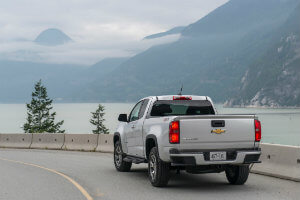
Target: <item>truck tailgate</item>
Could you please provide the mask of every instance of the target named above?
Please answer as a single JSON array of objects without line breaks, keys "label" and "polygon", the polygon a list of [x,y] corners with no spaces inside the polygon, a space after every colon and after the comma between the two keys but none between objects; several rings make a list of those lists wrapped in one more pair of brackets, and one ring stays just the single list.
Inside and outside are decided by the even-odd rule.
[{"label": "truck tailgate", "polygon": [[[255,115],[212,115],[210,116],[183,116],[176,119],[180,121],[180,143],[179,145],[180,149],[221,149],[252,148],[254,147],[255,137],[254,123]],[[225,123],[221,125],[219,122]],[[217,123],[212,124],[212,121]]]}]

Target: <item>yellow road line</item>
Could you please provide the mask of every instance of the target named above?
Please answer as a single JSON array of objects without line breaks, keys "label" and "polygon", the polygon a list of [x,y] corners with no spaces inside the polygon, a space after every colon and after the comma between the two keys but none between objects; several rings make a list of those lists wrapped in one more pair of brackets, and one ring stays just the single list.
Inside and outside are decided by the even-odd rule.
[{"label": "yellow road line", "polygon": [[19,161],[11,160],[3,158],[0,158],[0,160],[2,160],[17,163],[30,166],[36,167],[56,174],[61,176],[66,179],[74,185],[84,196],[87,200],[93,200],[93,199],[85,189],[78,183],[74,180],[68,176],[64,174],[53,169],[48,168],[34,164],[30,163],[23,162]]}]

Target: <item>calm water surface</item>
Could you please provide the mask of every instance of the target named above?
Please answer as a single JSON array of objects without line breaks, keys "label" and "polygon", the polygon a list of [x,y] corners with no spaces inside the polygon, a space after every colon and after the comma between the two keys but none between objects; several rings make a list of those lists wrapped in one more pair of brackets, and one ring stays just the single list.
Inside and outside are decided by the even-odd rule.
[{"label": "calm water surface", "polygon": [[[240,113],[247,114],[257,114],[262,123],[263,142],[272,143],[292,145],[300,146],[300,109],[283,109],[253,108],[225,108],[221,105],[216,105],[219,114],[236,114]],[[63,126],[67,133],[92,133],[93,128],[89,121],[92,112],[96,110],[98,104],[84,103],[69,103],[65,104],[54,104],[54,109],[57,113],[57,120],[64,120],[65,122]],[[23,133],[22,126],[25,122],[26,116],[26,109],[25,104],[0,104],[0,133]],[[109,129],[112,134],[118,124],[117,118],[120,113],[126,113],[128,114],[133,106],[131,103],[103,103],[106,109],[105,122],[106,125]]]}]

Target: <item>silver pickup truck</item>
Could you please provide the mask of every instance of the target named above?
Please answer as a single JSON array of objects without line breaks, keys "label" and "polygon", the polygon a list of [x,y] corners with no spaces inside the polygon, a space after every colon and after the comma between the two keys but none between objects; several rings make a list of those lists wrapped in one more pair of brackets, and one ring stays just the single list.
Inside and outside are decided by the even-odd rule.
[{"label": "silver pickup truck", "polygon": [[248,178],[249,172],[249,165],[252,163],[258,163],[261,152],[259,145],[261,138],[261,126],[260,122],[255,115],[220,115],[216,114],[216,110],[210,98],[205,96],[189,96],[175,95],[173,96],[154,96],[141,99],[134,107],[128,117],[126,114],[120,114],[118,119],[120,123],[114,135],[114,163],[117,170],[123,172],[129,171],[132,164],[148,163],[148,169],[149,179],[152,185],[159,187],[167,185],[170,175],[170,170],[177,170],[178,174],[182,169],[189,173],[197,174],[202,173],[219,173],[225,171],[227,179],[231,184],[244,184]]}]

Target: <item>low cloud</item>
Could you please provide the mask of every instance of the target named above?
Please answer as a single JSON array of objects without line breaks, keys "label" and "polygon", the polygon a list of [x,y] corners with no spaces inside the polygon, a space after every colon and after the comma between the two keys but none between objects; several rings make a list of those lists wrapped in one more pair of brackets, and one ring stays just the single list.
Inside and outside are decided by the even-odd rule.
[{"label": "low cloud", "polygon": [[[118,0],[63,0],[65,1],[53,0],[44,1],[36,0],[13,0],[9,1],[1,1],[0,6],[0,59],[10,59],[60,63],[92,64],[106,57],[118,57],[131,56],[156,44],[170,42],[178,39],[179,35],[169,36],[164,38],[153,40],[141,40],[146,36],[155,33],[165,31],[179,25],[186,25],[195,21],[204,16],[212,10],[226,2],[228,0],[194,0],[184,1],[180,0],[150,1],[130,0],[126,1]],[[71,37],[74,42],[59,46],[48,47],[39,45],[32,42],[40,32],[48,28],[58,28]]]}]

